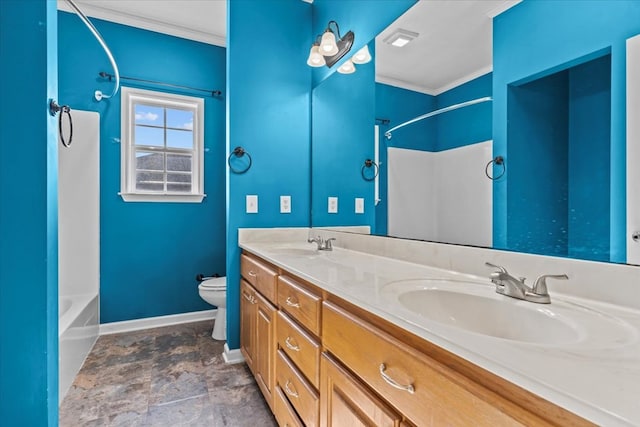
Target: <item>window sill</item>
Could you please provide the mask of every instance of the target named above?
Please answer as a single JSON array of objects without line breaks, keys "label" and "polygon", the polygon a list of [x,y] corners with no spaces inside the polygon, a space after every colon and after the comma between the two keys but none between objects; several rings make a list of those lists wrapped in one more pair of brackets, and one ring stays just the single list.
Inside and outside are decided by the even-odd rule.
[{"label": "window sill", "polygon": [[148,202],[181,203],[201,203],[206,195],[204,194],[187,194],[183,195],[179,194],[154,194],[132,193],[118,193],[125,202]]}]

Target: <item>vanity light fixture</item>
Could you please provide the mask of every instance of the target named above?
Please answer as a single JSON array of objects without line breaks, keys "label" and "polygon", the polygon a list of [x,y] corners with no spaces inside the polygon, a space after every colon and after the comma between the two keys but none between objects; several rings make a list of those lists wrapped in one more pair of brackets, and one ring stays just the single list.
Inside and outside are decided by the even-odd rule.
[{"label": "vanity light fixture", "polygon": [[385,43],[390,44],[397,47],[402,47],[409,43],[415,38],[419,36],[419,33],[414,32],[402,29],[398,29],[383,40]]},{"label": "vanity light fixture", "polygon": [[332,67],[349,52],[353,44],[355,36],[353,32],[349,31],[343,36],[340,35],[339,27],[336,21],[329,21],[327,27],[322,35],[318,35],[310,50],[310,53],[307,62],[308,66],[319,67],[323,66]]},{"label": "vanity light fixture", "polygon": [[342,74],[351,74],[355,72],[356,71],[355,66],[352,60],[353,59],[349,59],[341,65],[336,71]]},{"label": "vanity light fixture", "polygon": [[320,53],[320,49],[318,44],[314,43],[310,50],[309,57],[307,61],[307,65],[314,67],[321,67],[327,64],[326,63],[324,56]]},{"label": "vanity light fixture", "polygon": [[355,64],[365,64],[371,61],[372,58],[367,45],[366,45],[358,51],[351,59],[351,61]]}]

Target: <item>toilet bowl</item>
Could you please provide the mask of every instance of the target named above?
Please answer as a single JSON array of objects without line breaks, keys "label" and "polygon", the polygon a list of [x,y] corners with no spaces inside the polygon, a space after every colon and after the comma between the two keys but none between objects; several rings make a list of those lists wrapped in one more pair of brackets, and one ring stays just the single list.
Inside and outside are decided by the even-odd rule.
[{"label": "toilet bowl", "polygon": [[218,277],[216,278],[210,278],[201,282],[198,287],[201,298],[208,303],[217,307],[217,312],[212,333],[212,338],[218,340],[226,340],[226,277]]}]

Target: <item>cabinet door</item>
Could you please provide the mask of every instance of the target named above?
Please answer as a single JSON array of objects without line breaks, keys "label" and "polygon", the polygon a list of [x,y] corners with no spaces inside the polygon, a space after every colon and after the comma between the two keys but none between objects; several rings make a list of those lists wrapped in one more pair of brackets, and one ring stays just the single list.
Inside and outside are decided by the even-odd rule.
[{"label": "cabinet door", "polygon": [[275,331],[275,325],[276,309],[259,293],[255,292],[255,296],[257,300],[256,311],[255,347],[255,357],[254,359],[256,380],[262,391],[264,396],[270,407],[273,407],[273,398],[272,394],[275,380],[275,354],[276,350]]},{"label": "cabinet door", "polygon": [[255,341],[256,334],[255,332],[256,326],[257,300],[255,296],[256,293],[250,285],[245,281],[241,279],[241,294],[240,298],[241,302],[240,306],[241,312],[241,351],[249,368],[255,373],[254,359],[256,354]]},{"label": "cabinet door", "polygon": [[381,400],[367,389],[352,375],[324,352],[321,359],[321,426],[327,426],[372,427],[376,426],[385,427],[399,427],[403,419],[391,409]]}]

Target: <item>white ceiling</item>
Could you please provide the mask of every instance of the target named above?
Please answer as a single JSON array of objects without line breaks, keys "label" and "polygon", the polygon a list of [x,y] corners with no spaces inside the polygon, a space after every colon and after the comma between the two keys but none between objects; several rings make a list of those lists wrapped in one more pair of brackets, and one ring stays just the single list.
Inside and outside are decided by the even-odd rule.
[{"label": "white ceiling", "polygon": [[[376,38],[376,81],[434,95],[492,70],[492,18],[521,0],[421,0]],[[86,15],[97,18],[221,46],[226,46],[226,0],[73,0]],[[399,28],[419,33],[418,37],[402,49],[383,43],[382,38]],[[59,9],[72,11],[66,1],[58,0]]]},{"label": "white ceiling", "polygon": [[[436,95],[486,73],[492,71],[492,18],[521,0],[421,0],[393,23],[376,38],[376,81],[432,95]],[[401,48],[384,43],[384,39],[399,28],[420,34],[413,41]]]},{"label": "white ceiling", "polygon": [[[79,6],[85,15],[114,22],[220,46],[226,46],[226,0],[73,0],[75,4]],[[58,8],[67,11],[73,11],[65,0],[58,0]]]}]

